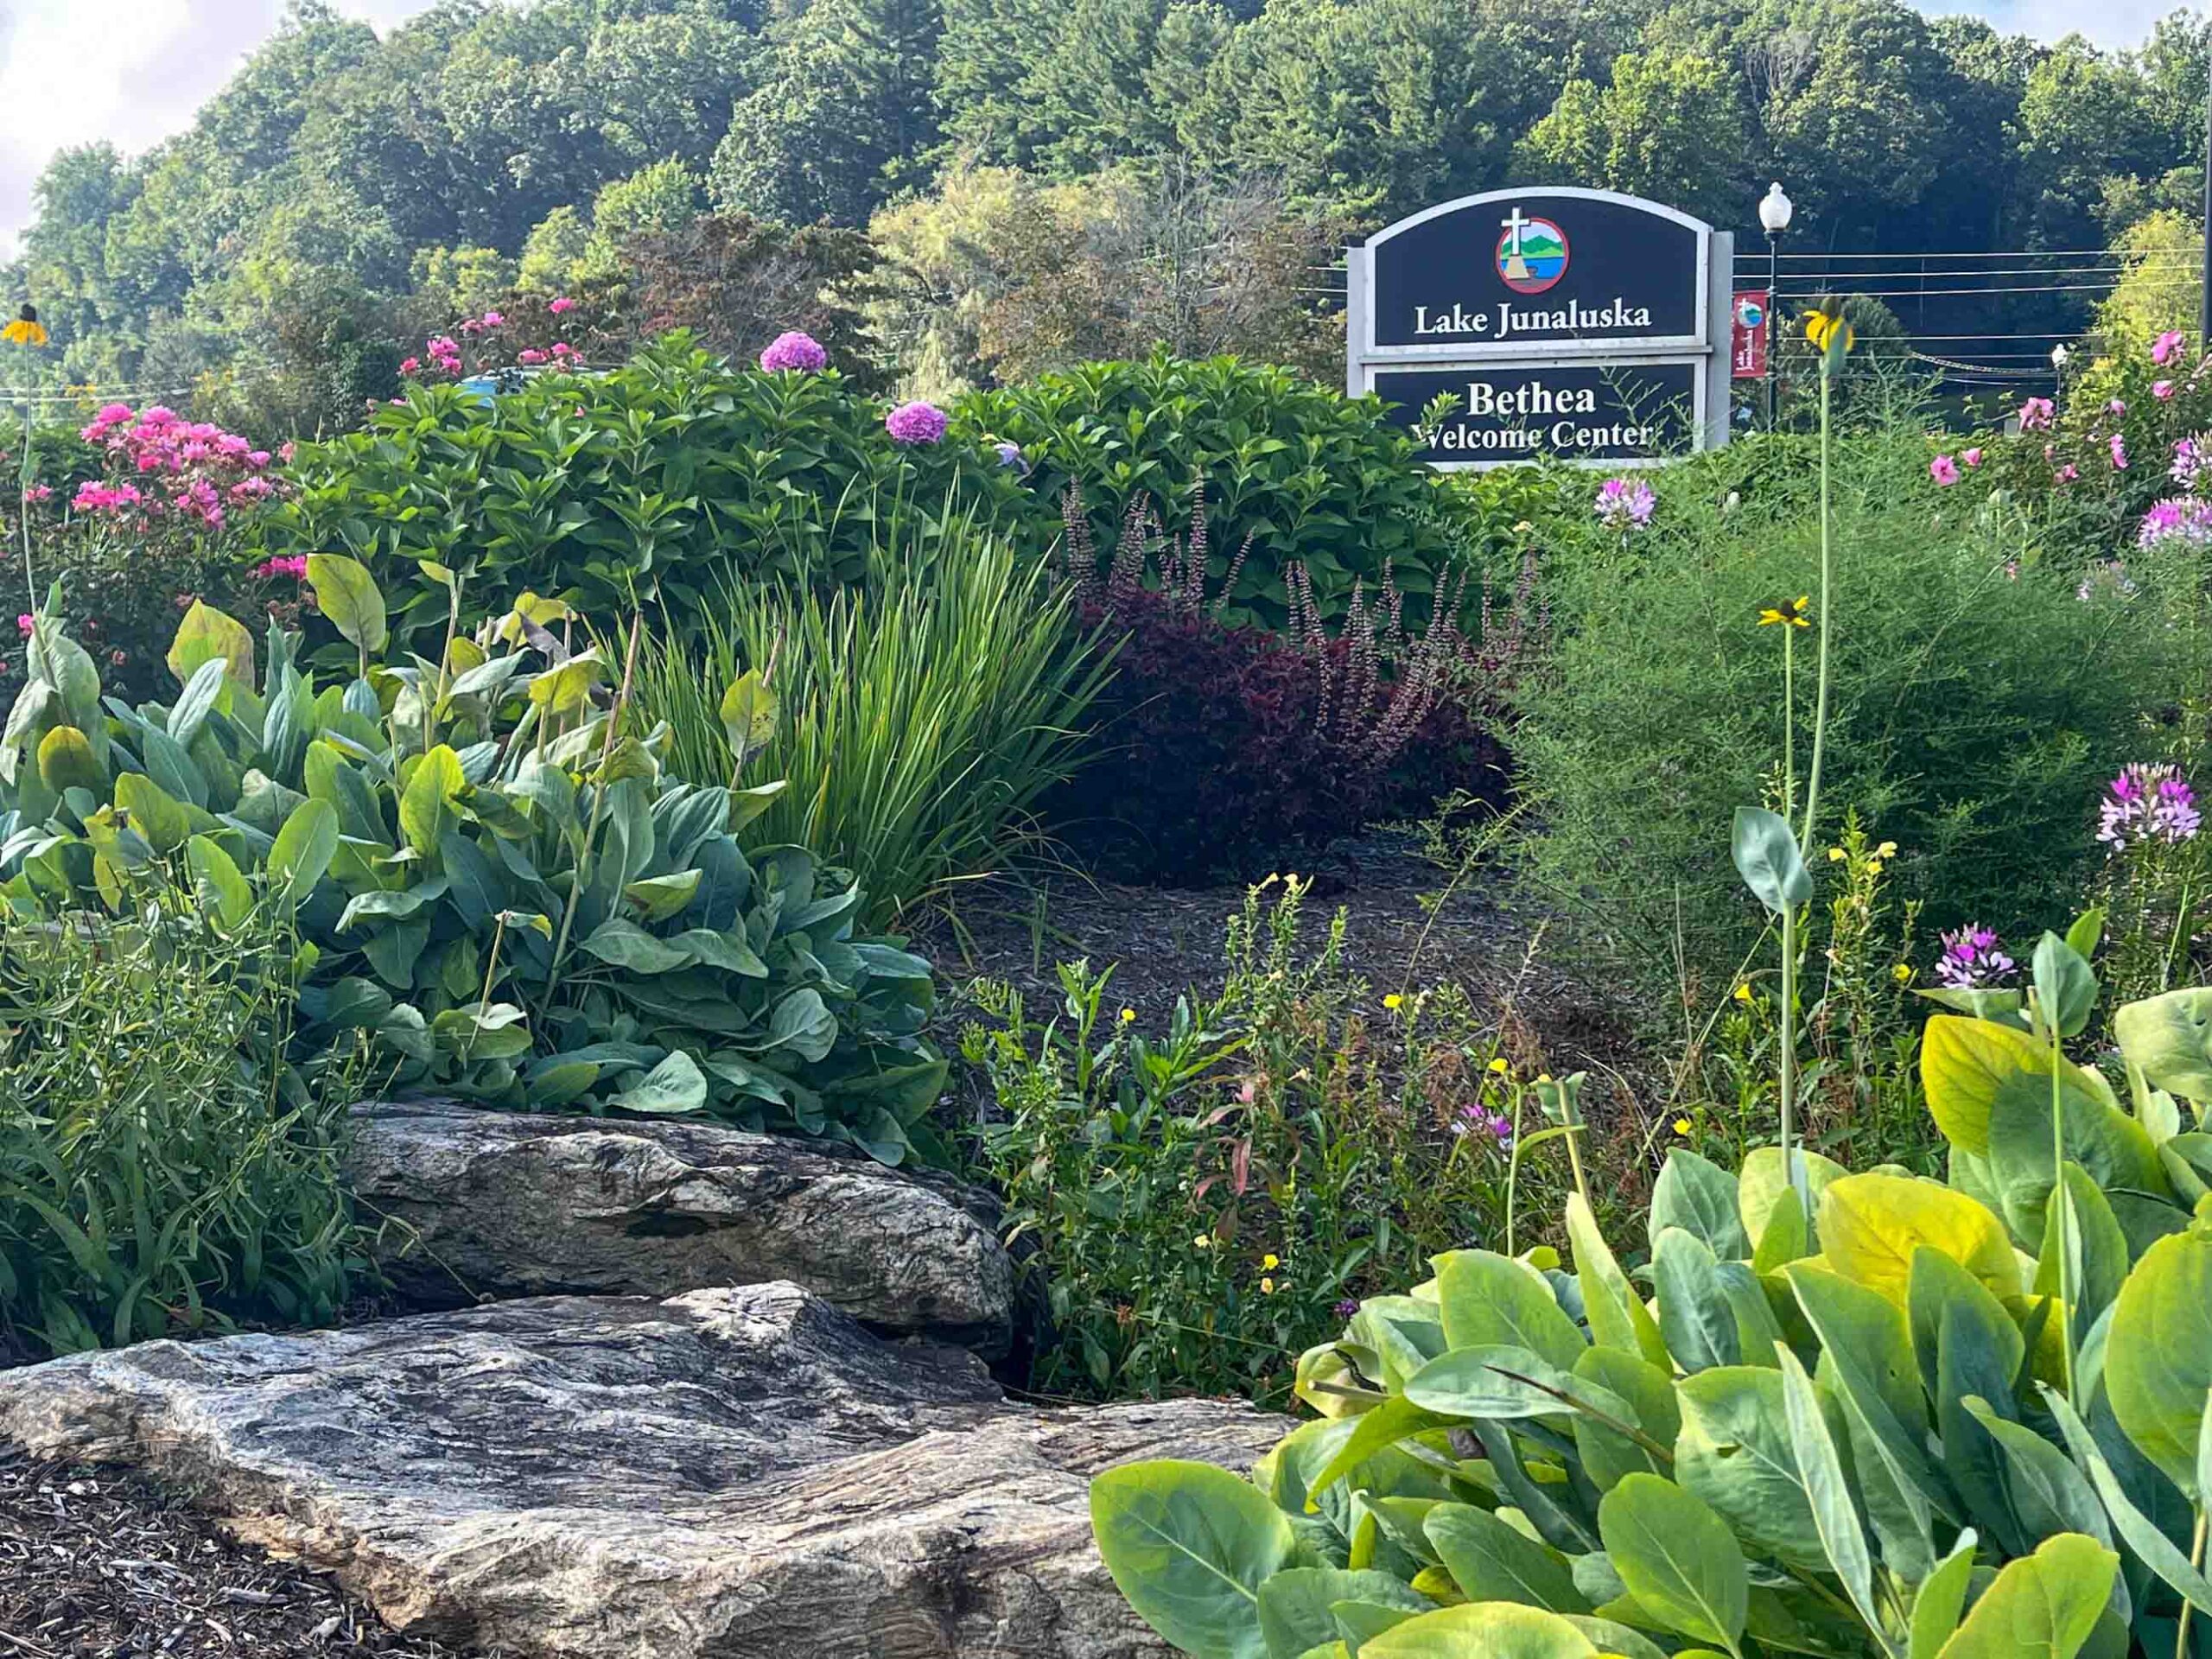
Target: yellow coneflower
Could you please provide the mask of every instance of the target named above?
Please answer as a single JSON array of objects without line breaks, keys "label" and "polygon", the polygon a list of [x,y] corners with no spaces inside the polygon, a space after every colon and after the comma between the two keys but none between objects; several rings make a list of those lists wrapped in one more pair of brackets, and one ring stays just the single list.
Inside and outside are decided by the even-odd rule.
[{"label": "yellow coneflower", "polygon": [[48,332],[39,320],[35,308],[27,302],[21,308],[16,319],[0,329],[0,340],[29,349],[42,348],[48,342]]},{"label": "yellow coneflower", "polygon": [[1855,343],[1855,332],[1850,321],[1841,315],[1841,302],[1833,296],[1821,300],[1816,308],[1803,317],[1807,340],[1821,353],[1822,374],[1834,374],[1840,369],[1842,359]]},{"label": "yellow coneflower", "polygon": [[1802,628],[1810,626],[1810,595],[1801,595],[1796,599],[1778,606],[1763,607],[1759,613],[1758,625],[1761,626],[1783,625]]}]

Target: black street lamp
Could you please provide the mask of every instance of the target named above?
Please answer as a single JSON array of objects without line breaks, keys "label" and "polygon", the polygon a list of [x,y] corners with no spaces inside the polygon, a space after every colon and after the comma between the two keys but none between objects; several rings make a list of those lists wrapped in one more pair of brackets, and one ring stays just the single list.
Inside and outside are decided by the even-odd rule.
[{"label": "black street lamp", "polygon": [[1780,352],[1778,287],[1778,251],[1780,240],[1790,223],[1794,207],[1778,182],[1774,182],[1758,205],[1758,217],[1768,238],[1770,251],[1770,284],[1767,296],[1766,420],[1769,431],[1775,429],[1777,415],[1777,378]]}]

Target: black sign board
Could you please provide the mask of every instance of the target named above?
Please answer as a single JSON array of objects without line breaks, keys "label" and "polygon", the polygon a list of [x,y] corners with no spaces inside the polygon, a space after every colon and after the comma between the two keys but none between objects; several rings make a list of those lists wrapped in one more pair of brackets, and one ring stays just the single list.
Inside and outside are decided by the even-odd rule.
[{"label": "black sign board", "polygon": [[1347,391],[1376,393],[1399,407],[1391,418],[1410,428],[1438,391],[1456,392],[1462,408],[1422,439],[1425,455],[1439,467],[1488,466],[1545,456],[1600,464],[1653,459],[1727,440],[1726,334],[1733,238],[1664,205],[1605,191],[1537,187],[1471,196],[1414,213],[1348,252]]},{"label": "black sign board", "polygon": [[[1684,453],[1693,447],[1699,381],[1705,364],[1694,359],[1390,368],[1375,372],[1373,390],[1390,405],[1389,422],[1414,434],[1424,461],[1449,465],[1552,460],[1596,462],[1633,461]],[[1431,425],[1424,417],[1439,394],[1452,394],[1457,405]]]},{"label": "black sign board", "polygon": [[1370,241],[1374,346],[1524,347],[1534,343],[1658,339],[1699,346],[1704,343],[1704,226],[1656,204],[1597,194],[1527,191],[1481,197],[1403,220]]}]

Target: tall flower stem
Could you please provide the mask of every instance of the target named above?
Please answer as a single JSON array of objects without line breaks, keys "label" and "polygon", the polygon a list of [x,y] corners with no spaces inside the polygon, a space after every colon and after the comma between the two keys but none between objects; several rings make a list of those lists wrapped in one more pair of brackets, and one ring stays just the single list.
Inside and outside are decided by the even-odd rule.
[{"label": "tall flower stem", "polygon": [[1795,812],[1794,724],[1794,627],[1785,624],[1783,628],[1784,652],[1784,691],[1783,704],[1784,723],[1784,787],[1783,817],[1786,819]]},{"label": "tall flower stem", "polygon": [[2066,1161],[2063,1134],[2063,1069],[2064,1065],[2056,1007],[2044,1007],[2040,1013],[2051,1034],[2051,1116],[2054,1182],[2047,1214],[2047,1226],[2056,1230],[2055,1243],[2058,1273],[2059,1318],[2065,1388],[2069,1402],[2079,1410],[2082,1405],[2077,1385],[2073,1325],[2076,1292],[2069,1261],[2069,1242],[2071,1201],[2065,1180]]},{"label": "tall flower stem", "polygon": [[1798,906],[1785,901],[1782,912],[1782,955],[1779,1141],[1783,1155],[1784,1174],[1807,1220],[1810,1221],[1808,1178],[1794,1141],[1796,1085],[1796,1024],[1798,953],[1796,919]]},{"label": "tall flower stem", "polygon": [[1830,503],[1831,406],[1834,369],[1824,352],[1821,376],[1819,494],[1820,553],[1816,677],[1817,688],[1807,799],[1799,843],[1808,858],[1813,848],[1829,707],[1832,557]]}]

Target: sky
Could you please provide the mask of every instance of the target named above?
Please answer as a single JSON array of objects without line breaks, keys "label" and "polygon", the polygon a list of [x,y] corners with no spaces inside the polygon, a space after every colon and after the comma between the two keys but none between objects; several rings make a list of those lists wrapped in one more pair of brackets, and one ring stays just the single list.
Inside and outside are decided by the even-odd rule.
[{"label": "sky", "polygon": [[[285,0],[0,0],[0,258],[10,257],[31,213],[32,187],[48,159],[59,149],[104,138],[134,154],[188,126],[197,108],[220,88],[251,49],[277,29]],[[426,9],[429,0],[338,0],[337,10],[385,28]]]},{"label": "sky", "polygon": [[[198,106],[219,88],[250,50],[277,27],[284,0],[0,0],[0,259],[10,257],[31,213],[32,185],[51,156],[60,148],[105,138],[133,154],[188,126]],[[2105,46],[2133,45],[2145,37],[2155,17],[2176,7],[2176,0],[1923,0],[1929,12],[1969,12],[1984,16],[2002,31],[2054,40],[2076,29]],[[429,0],[339,0],[338,10],[385,28],[426,9]]]}]

